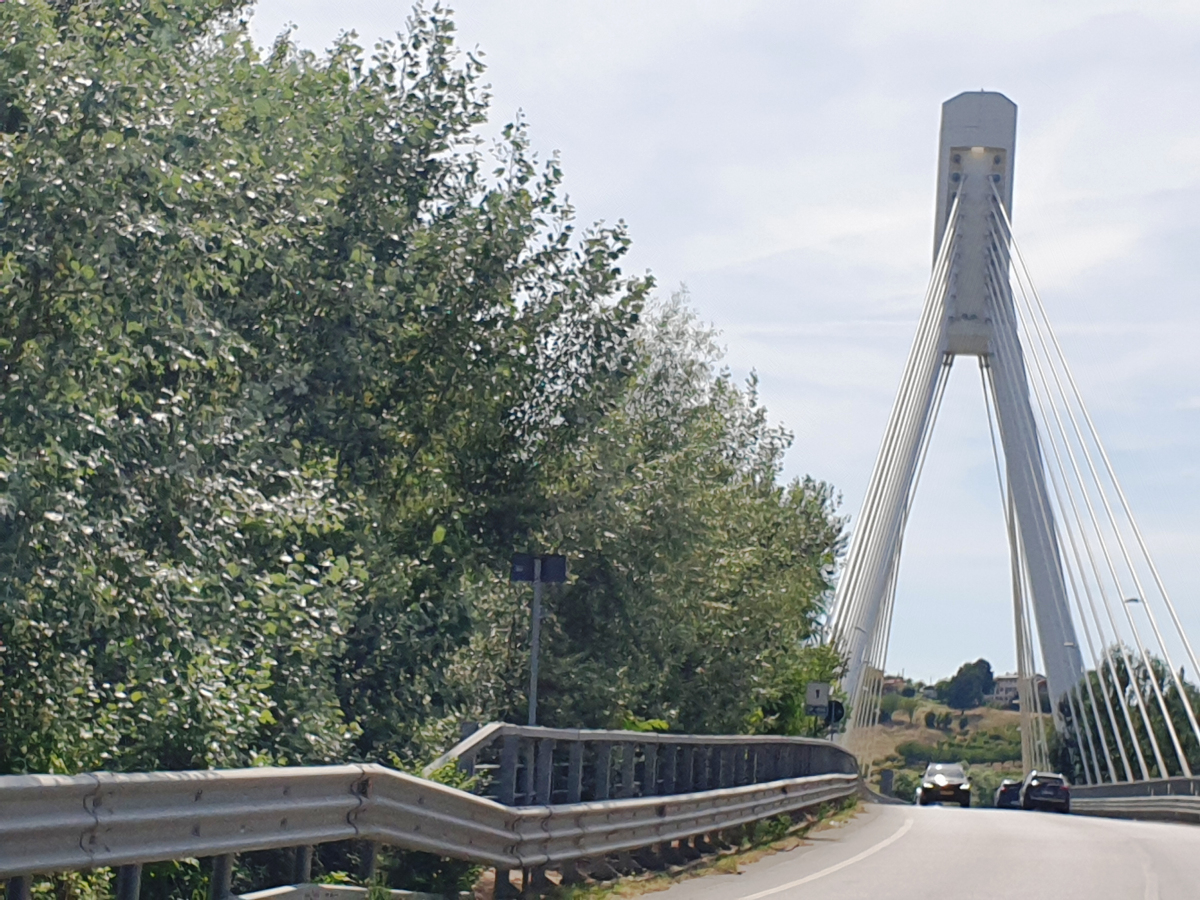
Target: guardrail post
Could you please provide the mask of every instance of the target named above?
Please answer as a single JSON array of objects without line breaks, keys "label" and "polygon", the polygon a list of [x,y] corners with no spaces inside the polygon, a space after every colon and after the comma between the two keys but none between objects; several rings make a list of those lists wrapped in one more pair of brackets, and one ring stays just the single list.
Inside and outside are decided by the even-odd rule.
[{"label": "guardrail post", "polygon": [[228,900],[232,895],[232,874],[234,859],[234,854],[226,854],[212,858],[212,870],[210,878],[209,900]]},{"label": "guardrail post", "polygon": [[662,751],[664,755],[663,762],[663,780],[662,793],[668,795],[676,793],[678,745],[672,744],[663,745]]},{"label": "guardrail post", "polygon": [[583,755],[584,745],[582,741],[572,741],[569,747],[566,803],[577,803],[581,801],[582,795]]},{"label": "guardrail post", "polygon": [[7,879],[6,886],[6,900],[30,900],[31,896],[31,878],[27,875],[21,875],[19,876],[12,876]]},{"label": "guardrail post", "polygon": [[533,740],[522,739],[519,741],[521,764],[519,787],[520,805],[529,805],[533,802],[535,758],[535,749]]},{"label": "guardrail post", "polygon": [[140,884],[142,869],[140,864],[121,865],[117,871],[117,875],[115,891],[115,900],[138,900],[140,892]]},{"label": "guardrail post", "polygon": [[635,777],[636,745],[632,742],[623,742],[622,747],[621,782],[617,798],[629,798],[635,796]]},{"label": "guardrail post", "polygon": [[610,775],[612,751],[612,742],[597,742],[595,746],[595,794],[593,800],[605,800],[610,798]]},{"label": "guardrail post", "polygon": [[362,881],[369,884],[375,879],[378,863],[379,843],[375,841],[366,841],[361,844],[361,851],[359,869],[359,876]]},{"label": "guardrail post", "polygon": [[720,749],[720,766],[719,785],[722,789],[736,785],[734,767],[734,748],[729,746],[722,746]]},{"label": "guardrail post", "polygon": [[659,745],[655,743],[643,744],[643,753],[644,757],[642,787],[641,792],[642,796],[652,796],[658,794],[658,786],[657,764],[659,749]]},{"label": "guardrail post", "polygon": [[495,876],[494,893],[495,900],[506,900],[519,896],[519,893],[512,883],[510,878],[511,874],[508,869],[501,869],[497,868]]},{"label": "guardrail post", "polygon": [[294,852],[292,879],[292,883],[297,885],[310,883],[311,879],[313,856],[313,846],[296,846]]},{"label": "guardrail post", "polygon": [[553,756],[555,748],[555,741],[551,739],[543,739],[538,742],[536,757],[535,780],[535,793],[534,802],[539,805],[547,805],[551,803],[551,796],[553,784]]},{"label": "guardrail post", "polygon": [[689,793],[694,789],[695,779],[695,747],[691,743],[683,745],[682,758],[682,770],[679,775],[678,782],[678,793]]},{"label": "guardrail post", "polygon": [[[458,765],[459,769],[469,776],[475,775],[476,752],[471,752],[458,759]],[[460,740],[465,740],[477,731],[480,727],[480,723],[472,721],[464,721],[460,727]]]},{"label": "guardrail post", "polygon": [[503,737],[497,784],[497,799],[500,804],[508,806],[515,805],[516,780],[519,750],[519,738],[515,735],[507,735]]},{"label": "guardrail post", "polygon": [[734,759],[733,774],[733,785],[740,786],[747,783],[747,749],[743,746],[738,746],[733,748]]}]

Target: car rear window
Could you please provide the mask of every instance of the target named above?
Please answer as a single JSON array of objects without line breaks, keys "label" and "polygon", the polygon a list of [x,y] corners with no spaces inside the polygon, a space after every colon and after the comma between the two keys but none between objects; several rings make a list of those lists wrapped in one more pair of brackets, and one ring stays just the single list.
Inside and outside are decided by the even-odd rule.
[{"label": "car rear window", "polygon": [[927,768],[925,775],[927,778],[941,774],[947,778],[963,778],[965,777],[962,767],[957,764],[930,764]]}]

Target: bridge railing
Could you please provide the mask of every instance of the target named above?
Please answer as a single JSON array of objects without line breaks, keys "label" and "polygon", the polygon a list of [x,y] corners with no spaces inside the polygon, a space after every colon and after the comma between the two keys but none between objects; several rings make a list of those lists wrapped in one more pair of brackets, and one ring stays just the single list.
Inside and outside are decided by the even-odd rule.
[{"label": "bridge railing", "polygon": [[1071,787],[1071,812],[1079,814],[1112,817],[1200,823],[1200,777],[1176,777],[1135,782]]},{"label": "bridge railing", "polygon": [[[475,767],[484,790],[496,790],[509,804],[375,765],[360,765],[67,776],[0,776],[0,879],[7,880],[9,898],[27,898],[31,875],[116,866],[118,900],[136,900],[143,863],[212,857],[212,898],[228,898],[235,854],[260,850],[297,847],[296,859],[310,859],[312,845],[354,839],[496,866],[499,884],[508,884],[507,871],[557,865],[681,841],[849,796],[858,788],[857,763],[846,750],[818,741],[782,738],[645,735],[625,732],[568,732],[500,725],[478,733],[446,757]],[[485,762],[494,748],[498,762]],[[668,774],[674,759],[674,783]]]},{"label": "bridge railing", "polygon": [[845,749],[828,741],[800,737],[696,735],[581,729],[560,729],[492,723],[483,726],[424,769],[426,776],[452,762],[478,779],[475,792],[508,806],[539,805],[690,793],[820,774],[857,772],[857,759]]}]

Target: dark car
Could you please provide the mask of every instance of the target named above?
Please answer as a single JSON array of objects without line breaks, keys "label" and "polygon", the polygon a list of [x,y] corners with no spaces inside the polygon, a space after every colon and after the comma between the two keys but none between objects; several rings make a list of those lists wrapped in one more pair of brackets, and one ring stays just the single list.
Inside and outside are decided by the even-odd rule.
[{"label": "dark car", "polygon": [[1069,787],[1062,775],[1034,770],[1027,774],[1020,788],[1020,808],[1027,810],[1049,810],[1067,813],[1070,809],[1070,796]]},{"label": "dark car", "polygon": [[917,789],[915,799],[918,804],[923,806],[935,803],[954,802],[963,807],[970,807],[970,785],[961,766],[954,763],[930,763],[926,769],[921,786]]},{"label": "dark car", "polygon": [[1001,809],[1019,809],[1021,805],[1020,792],[1023,782],[1010,779],[1004,779],[994,794],[994,807]]}]

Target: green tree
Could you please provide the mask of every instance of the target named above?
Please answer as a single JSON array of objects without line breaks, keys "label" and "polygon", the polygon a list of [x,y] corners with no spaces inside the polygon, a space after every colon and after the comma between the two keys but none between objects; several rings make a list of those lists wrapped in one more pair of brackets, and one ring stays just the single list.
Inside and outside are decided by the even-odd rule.
[{"label": "green tree", "polygon": [[415,13],[409,35],[368,57],[347,38],[321,59],[282,41],[260,58],[230,3],[187,0],[175,5],[9,3],[0,8],[0,107],[5,111],[0,156],[0,560],[0,696],[6,698],[0,764],[6,771],[182,767],[411,754],[421,722],[458,698],[445,692],[444,663],[471,633],[470,587],[548,512],[548,461],[575,452],[620,395],[632,352],[627,336],[648,281],[623,279],[615,265],[628,241],[619,227],[574,235],[555,164],[536,167],[519,126],[505,130],[497,161],[489,164],[477,149],[485,110],[478,62],[454,58],[451,23],[439,11]]},{"label": "green tree", "polygon": [[964,663],[950,680],[938,684],[939,697],[950,706],[964,712],[968,709],[978,707],[982,702],[983,696],[994,689],[994,679],[990,663],[981,659],[973,663]]},{"label": "green tree", "polygon": [[915,715],[921,703],[920,699],[914,696],[902,696],[897,707],[907,714],[911,726],[915,721]]},{"label": "green tree", "polygon": [[481,148],[488,107],[478,59],[455,52],[452,23],[442,9],[417,8],[407,33],[367,54],[347,36],[322,56],[299,50],[285,34],[265,56],[250,43],[238,0],[184,0],[167,6],[115,0],[56,4],[0,3],[0,582],[0,771],[141,769],[365,759],[407,763],[448,742],[463,718],[514,718],[524,712],[526,595],[503,578],[513,549],[557,549],[571,556],[572,581],[548,600],[544,708],[547,721],[586,726],[661,719],[675,729],[814,732],[802,702],[808,680],[835,680],[842,662],[818,637],[843,530],[828,486],[812,480],[777,483],[788,434],[770,425],[752,382],[738,386],[720,366],[715,339],[677,299],[641,315],[652,282],[620,272],[629,239],[622,225],[577,231],[556,160],[536,161],[520,122],[502,129],[493,154]]},{"label": "green tree", "polygon": [[901,707],[901,702],[903,698],[897,693],[889,693],[881,696],[879,701],[880,717],[880,722],[890,722],[894,713]]}]

